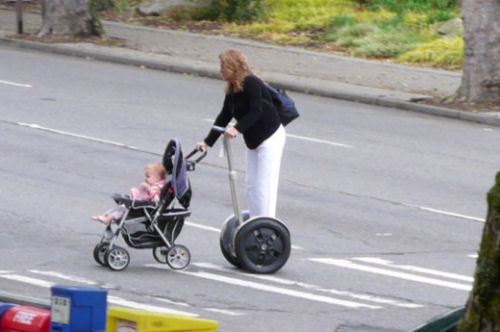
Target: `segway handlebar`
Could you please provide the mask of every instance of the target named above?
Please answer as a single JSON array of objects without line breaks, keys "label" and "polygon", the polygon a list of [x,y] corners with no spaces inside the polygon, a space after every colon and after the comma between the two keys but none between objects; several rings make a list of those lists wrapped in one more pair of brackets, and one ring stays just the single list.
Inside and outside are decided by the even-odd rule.
[{"label": "segway handlebar", "polygon": [[211,129],[218,132],[223,134],[226,130],[226,128],[224,127],[216,126],[212,126],[212,128]]},{"label": "segway handlebar", "polygon": [[[236,216],[239,224],[243,223],[243,218],[238,199],[237,195],[236,184],[236,179],[237,173],[233,165],[233,160],[232,151],[230,143],[230,138],[224,135],[223,145],[227,156],[228,167],[229,173],[229,181],[234,212],[234,216]],[[226,130],[226,128],[218,126],[212,126],[212,130],[219,132],[219,133],[224,134]]]}]

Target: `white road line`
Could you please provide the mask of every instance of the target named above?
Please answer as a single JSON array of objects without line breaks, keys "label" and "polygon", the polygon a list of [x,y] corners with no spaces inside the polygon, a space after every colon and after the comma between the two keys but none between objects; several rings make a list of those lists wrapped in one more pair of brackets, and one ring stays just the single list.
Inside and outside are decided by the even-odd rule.
[{"label": "white road line", "polygon": [[56,284],[45,280],[33,278],[15,274],[1,274],[0,277],[1,278],[17,281],[29,284],[46,288],[50,288]]},{"label": "white road line", "polygon": [[117,142],[101,139],[96,138],[84,135],[77,134],[41,126],[37,124],[32,124],[17,122],[17,125],[31,128],[54,133],[66,136],[70,136],[73,137],[97,142],[116,146],[123,147],[134,150],[143,151],[136,147]]},{"label": "white road line", "polygon": [[293,138],[307,141],[317,143],[330,145],[339,147],[348,148],[354,148],[353,146],[341,143],[330,141],[319,139],[302,136],[290,134],[285,135],[292,138]]},{"label": "white road line", "polygon": [[268,281],[291,286],[294,286],[310,290],[328,293],[336,295],[344,296],[356,299],[361,300],[407,308],[421,308],[423,305],[405,302],[399,302],[392,299],[363,294],[358,294],[350,292],[324,288],[314,285],[305,283],[276,277],[272,276],[251,274],[244,274],[233,269],[229,269],[224,267],[215,265],[210,263],[194,263],[193,265],[204,268],[217,270],[217,271],[233,273]]},{"label": "white road line", "polygon": [[158,301],[163,302],[174,305],[186,307],[190,307],[192,306],[186,303],[180,302],[178,302],[174,301],[163,298],[155,297],[152,298]]},{"label": "white road line", "polygon": [[[107,297],[108,303],[112,303],[118,305],[139,309],[160,312],[175,314],[185,315],[195,317],[199,315],[191,313],[175,310],[169,309],[162,307],[126,300],[121,298],[108,295]],[[56,284],[52,282],[40,279],[33,278],[20,275],[16,274],[0,274],[0,278],[3,278],[33,285],[46,288],[50,288]]]},{"label": "white road line", "polygon": [[94,286],[98,285],[98,283],[84,278],[62,274],[58,272],[50,271],[43,271],[37,270],[31,269],[33,270],[28,270],[29,272],[42,275],[59,278],[60,279],[81,283]]},{"label": "white road line", "polygon": [[472,277],[458,274],[452,273],[436,270],[409,265],[398,265],[394,264],[391,261],[373,257],[357,257],[352,260],[360,261],[368,263],[376,264],[398,269],[427,274],[434,275],[442,277],[464,281],[472,283],[475,280]]},{"label": "white road line", "polygon": [[486,222],[484,218],[475,217],[452,212],[427,207],[415,205],[414,204],[402,203],[402,205],[419,209],[421,210],[439,214],[455,217],[465,219],[482,222]]},{"label": "white road line", "polygon": [[460,290],[469,291],[472,289],[472,285],[467,285],[425,277],[423,277],[406,273],[383,269],[359,264],[354,263],[348,260],[339,259],[323,258],[309,258],[308,260],[312,261],[345,268],[377,274],[383,275],[396,278],[412,281],[434,285],[444,287]]},{"label": "white road line", "polygon": [[[296,135],[290,134],[287,133],[287,137],[303,140],[315,143],[325,144],[339,147],[348,148],[353,148],[353,146],[341,143],[330,141],[319,139],[303,136]],[[215,121],[214,119],[206,118],[204,121],[213,123]],[[229,125],[233,125],[235,124],[231,124]]]},{"label": "white road line", "polygon": [[[380,306],[370,305],[353,302],[315,294],[292,290],[244,280],[240,279],[232,278],[216,274],[200,271],[196,272],[184,271],[178,271],[178,273],[189,275],[193,277],[201,278],[233,285],[243,287],[260,290],[303,299],[337,305],[352,308],[357,308],[380,309]],[[157,264],[145,264],[147,266],[159,269],[168,269],[167,267]]]},{"label": "white road line", "polygon": [[478,259],[476,258],[478,258],[478,254],[471,254],[467,256],[470,258]]},{"label": "white road line", "polygon": [[13,86],[20,87],[31,88],[32,86],[31,84],[27,84],[17,83],[16,82],[0,80],[0,84],[4,84]]},{"label": "white road line", "polygon": [[121,297],[109,296],[108,294],[107,299],[108,303],[110,303],[121,306],[150,311],[152,311],[164,313],[184,315],[194,317],[200,316],[199,315],[187,312],[169,309],[162,307],[141,303],[120,298]]},{"label": "white road line", "polygon": [[199,228],[201,229],[210,231],[220,233],[220,229],[215,228],[213,227],[200,224],[186,221],[185,224],[192,227]]},{"label": "white road line", "polygon": [[205,308],[205,310],[212,312],[219,313],[232,316],[240,316],[245,315],[247,314],[231,311],[223,309],[213,308]]}]

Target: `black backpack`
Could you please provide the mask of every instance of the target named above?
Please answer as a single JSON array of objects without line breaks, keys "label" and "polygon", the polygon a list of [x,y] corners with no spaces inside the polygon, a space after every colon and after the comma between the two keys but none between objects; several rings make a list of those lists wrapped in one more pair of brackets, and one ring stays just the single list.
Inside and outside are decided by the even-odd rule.
[{"label": "black backpack", "polygon": [[267,84],[266,83],[266,87],[271,95],[273,103],[277,110],[280,118],[281,123],[285,126],[295,119],[300,116],[294,102],[286,93],[285,90],[275,88]]}]

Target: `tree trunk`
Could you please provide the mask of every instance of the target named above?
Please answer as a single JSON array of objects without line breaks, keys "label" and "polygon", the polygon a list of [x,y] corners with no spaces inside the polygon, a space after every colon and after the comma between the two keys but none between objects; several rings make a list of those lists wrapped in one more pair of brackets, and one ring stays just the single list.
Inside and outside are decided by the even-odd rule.
[{"label": "tree trunk", "polygon": [[465,43],[464,66],[462,82],[458,92],[460,100],[472,102],[483,101],[500,102],[500,0],[462,0],[462,16],[464,24],[464,39]]},{"label": "tree trunk", "polygon": [[43,24],[39,36],[53,35],[74,35],[78,36],[99,35],[101,34],[100,24],[92,7],[94,0],[42,0],[42,16]]},{"label": "tree trunk", "polygon": [[458,332],[489,332],[500,331],[500,171],[496,176],[496,183],[487,195],[488,209],[486,222],[484,226],[481,244],[476,266],[474,286],[470,294],[466,307],[466,311],[458,327]]}]

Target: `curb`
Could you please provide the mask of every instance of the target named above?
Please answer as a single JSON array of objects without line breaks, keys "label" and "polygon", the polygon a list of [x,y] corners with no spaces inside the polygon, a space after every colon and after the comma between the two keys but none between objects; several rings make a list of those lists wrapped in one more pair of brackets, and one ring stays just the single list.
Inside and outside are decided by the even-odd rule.
[{"label": "curb", "polygon": [[[267,81],[277,87],[297,92],[373,105],[387,107],[439,116],[485,124],[493,126],[500,126],[500,113],[491,114],[485,113],[473,113],[457,110],[415,103],[388,97],[380,97],[357,93],[346,92],[345,90],[332,88],[326,89],[298,83],[293,76],[283,74]],[[45,44],[36,42],[20,40],[4,37],[0,37],[0,44],[22,48],[71,56],[87,58],[127,65],[145,67],[156,70],[161,70],[176,73],[189,74],[221,80],[217,66],[183,59],[176,62],[174,58],[168,62],[153,61],[124,56],[107,54],[91,51],[78,49],[74,46],[64,45]],[[353,86],[352,90],[357,91],[357,86]],[[320,87],[324,84],[316,84]]]},{"label": "curb", "polygon": [[0,302],[11,303],[15,303],[19,305],[27,305],[36,307],[44,309],[49,309],[51,304],[50,300],[48,300],[37,298],[26,296],[0,291]]}]

